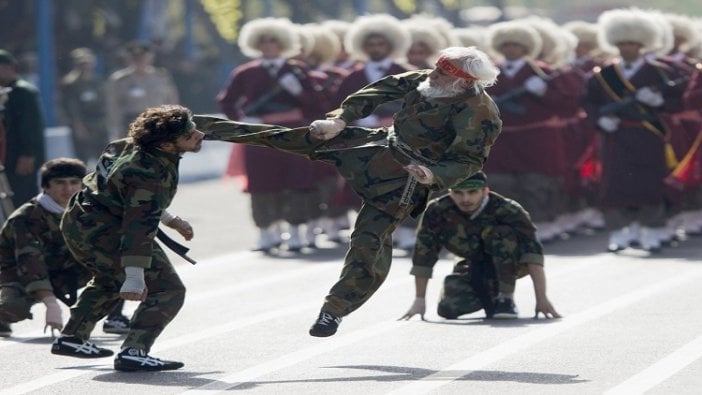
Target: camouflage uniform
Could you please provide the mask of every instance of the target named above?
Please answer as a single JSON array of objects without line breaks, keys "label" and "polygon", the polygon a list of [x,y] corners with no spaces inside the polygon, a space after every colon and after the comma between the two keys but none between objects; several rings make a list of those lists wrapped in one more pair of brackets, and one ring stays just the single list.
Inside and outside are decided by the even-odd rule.
[{"label": "camouflage uniform", "polygon": [[[322,309],[338,317],[347,315],[362,305],[379,288],[389,271],[392,252],[392,234],[399,223],[409,215],[417,216],[423,211],[430,189],[447,188],[479,171],[502,127],[498,111],[493,101],[481,89],[451,98],[424,100],[416,90],[417,85],[428,77],[429,70],[409,72],[384,78],[350,95],[336,112],[347,124],[369,115],[379,104],[396,99],[402,99],[402,109],[395,115],[394,128],[371,129],[358,127],[347,127],[336,137],[327,141],[313,139],[306,128],[289,129],[263,125],[248,125],[211,117],[197,116],[193,118],[208,139],[267,146],[334,164],[347,181],[364,201],[356,222],[340,279],[332,288]],[[436,184],[430,186],[417,184],[412,194],[404,194],[409,177],[402,165],[417,163],[427,166],[433,172]],[[410,198],[401,205],[403,194]]]},{"label": "camouflage uniform", "polygon": [[439,316],[452,319],[484,308],[488,317],[492,316],[494,298],[500,293],[513,293],[516,279],[528,274],[527,264],[544,265],[542,246],[535,236],[535,228],[528,214],[519,204],[496,193],[490,191],[486,206],[472,215],[460,210],[450,196],[446,195],[431,201],[420,220],[411,273],[416,276],[431,278],[434,266],[443,247],[460,259],[455,265],[452,273],[445,278],[438,310]]},{"label": "camouflage uniform", "polygon": [[67,249],[59,227],[61,215],[49,212],[38,204],[35,197],[13,212],[0,231],[0,322],[13,323],[32,317],[30,310],[32,305],[39,302],[31,293],[40,290],[52,290],[58,299],[70,306],[75,302],[77,290],[85,285],[92,276],[87,269],[78,264]]},{"label": "camouflage uniform", "polygon": [[170,203],[176,192],[180,156],[155,149],[146,149],[135,146],[129,138],[112,142],[99,158],[96,171],[86,176],[84,180],[85,188],[72,198],[61,223],[61,228],[69,248],[78,261],[96,275],[81,294],[77,303],[71,309],[71,316],[62,334],[87,340],[96,323],[108,313],[118,301],[120,288],[125,279],[124,266],[144,267],[145,282],[148,289],[146,300],[140,303],[131,320],[130,329],[122,346],[149,350],[157,337],[178,312],[184,302],[185,288],[168,258],[154,240],[162,212]]}]

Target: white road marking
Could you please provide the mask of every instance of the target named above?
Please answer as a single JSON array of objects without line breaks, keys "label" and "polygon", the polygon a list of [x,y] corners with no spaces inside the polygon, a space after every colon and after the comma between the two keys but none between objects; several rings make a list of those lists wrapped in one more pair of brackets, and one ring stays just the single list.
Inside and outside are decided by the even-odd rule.
[{"label": "white road marking", "polygon": [[[425,394],[464,376],[470,372],[478,370],[565,331],[606,315],[658,293],[695,280],[702,276],[702,269],[696,269],[656,284],[618,297],[612,300],[592,307],[580,313],[565,317],[546,326],[529,332],[511,339],[485,351],[481,352],[410,384],[401,387],[387,393],[395,395],[420,394]],[[460,372],[460,376],[456,376],[455,372]]]},{"label": "white road marking", "polygon": [[651,389],[702,357],[702,335],[654,364],[616,386],[605,392],[606,395],[618,395],[641,394]]}]

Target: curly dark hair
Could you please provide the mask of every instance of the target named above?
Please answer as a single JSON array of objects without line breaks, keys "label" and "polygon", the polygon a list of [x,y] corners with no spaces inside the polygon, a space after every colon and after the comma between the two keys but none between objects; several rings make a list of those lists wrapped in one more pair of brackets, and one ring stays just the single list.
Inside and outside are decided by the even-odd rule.
[{"label": "curly dark hair", "polygon": [[143,112],[130,124],[129,129],[128,136],[132,138],[136,145],[143,147],[154,147],[162,143],[175,141],[178,137],[187,132],[191,129],[191,123],[192,113],[188,108],[178,105],[163,105],[161,106],[149,108]]}]

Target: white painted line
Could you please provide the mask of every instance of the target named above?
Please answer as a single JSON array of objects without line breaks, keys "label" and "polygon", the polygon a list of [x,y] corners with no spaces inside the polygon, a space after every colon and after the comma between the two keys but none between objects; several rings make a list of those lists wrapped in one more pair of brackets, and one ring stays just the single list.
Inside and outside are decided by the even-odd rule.
[{"label": "white painted line", "polygon": [[[154,346],[154,350],[158,352],[192,343],[266,321],[290,315],[297,314],[301,311],[309,309],[317,310],[321,303],[318,299],[313,302],[301,303],[285,308],[250,317],[242,320],[233,321],[199,331],[160,342]],[[84,370],[78,369],[51,374],[7,389],[0,390],[0,395],[19,395],[38,390],[42,388],[78,377],[88,373]],[[413,277],[407,276],[400,280],[387,282],[384,287],[389,288],[408,283]],[[356,339],[354,333],[362,332],[362,338],[368,337],[374,334],[369,328],[351,333],[346,337],[339,336],[343,339]],[[94,373],[95,369],[112,369],[112,359],[107,358],[110,362],[102,367],[89,370]],[[304,350],[285,355],[283,359],[302,353],[306,352]],[[391,324],[395,321],[378,326],[391,326],[384,331],[397,327]],[[91,362],[92,366],[97,366],[100,360],[93,359]],[[313,354],[306,358],[325,352],[321,349],[317,354]],[[347,343],[338,345],[339,348]],[[319,347],[314,345],[313,349]],[[342,339],[336,342],[343,342]]]},{"label": "white painted line", "polygon": [[218,378],[211,383],[183,393],[188,395],[201,394],[206,394],[210,395],[219,392],[235,388],[256,378],[270,373],[302,362],[322,354],[328,353],[334,350],[389,331],[396,330],[402,326],[406,325],[409,321],[387,321],[376,325],[345,334],[322,340],[318,343],[312,346],[290,353],[271,361],[250,367],[244,370],[222,378]]},{"label": "white painted line", "polygon": [[603,394],[610,395],[616,395],[641,394],[651,389],[702,357],[702,335],[659,361],[623,382],[607,391]]},{"label": "white painted line", "polygon": [[580,313],[565,317],[546,326],[529,332],[511,339],[485,351],[481,352],[419,380],[387,393],[395,395],[418,394],[425,394],[462,377],[470,372],[475,371],[521,351],[567,330],[601,317],[644,299],[682,284],[693,281],[702,276],[702,269],[693,270],[646,288],[623,295],[612,300],[592,307]]}]

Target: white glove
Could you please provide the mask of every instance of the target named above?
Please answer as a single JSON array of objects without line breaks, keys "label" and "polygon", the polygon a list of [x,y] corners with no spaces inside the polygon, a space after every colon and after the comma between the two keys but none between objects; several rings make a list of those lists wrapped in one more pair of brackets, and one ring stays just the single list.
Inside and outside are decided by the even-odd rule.
[{"label": "white glove", "polygon": [[424,166],[415,164],[411,164],[404,167],[406,171],[416,178],[417,182],[421,184],[429,185],[434,184],[434,176],[431,170]]},{"label": "white glove", "polygon": [[408,320],[414,316],[414,315],[419,314],[421,319],[424,320],[424,316],[426,308],[425,298],[416,297],[412,305],[405,315],[400,319]]},{"label": "white glove", "polygon": [[619,118],[615,116],[608,115],[606,116],[602,116],[598,119],[597,124],[601,129],[607,132],[611,133],[617,130],[620,122]]},{"label": "white glove", "polygon": [[120,293],[125,300],[140,300],[146,288],[144,277],[144,269],[140,267],[127,266],[124,268],[125,274],[125,280],[120,290]]},{"label": "white glove", "polygon": [[636,92],[635,97],[638,101],[649,106],[654,107],[658,107],[662,105],[664,101],[661,93],[653,90],[648,87],[643,87]]},{"label": "white glove", "polygon": [[261,118],[252,116],[246,116],[241,119],[240,118],[240,122],[245,123],[255,124],[259,124],[263,123]]},{"label": "white glove", "polygon": [[55,329],[59,331],[63,328],[62,312],[57,300],[54,296],[47,296],[41,299],[46,307],[45,321],[45,325],[44,332],[46,332],[46,329],[50,327],[52,335],[53,337],[53,330]]},{"label": "white glove", "polygon": [[545,81],[541,78],[537,76],[532,76],[525,81],[524,84],[525,89],[531,93],[538,96],[543,96],[547,89],[547,85]]},{"label": "white glove", "polygon": [[313,121],[310,126],[310,132],[313,137],[319,139],[324,140],[328,140],[338,136],[341,131],[346,127],[346,123],[343,119],[339,118],[332,118],[330,119]]},{"label": "white glove", "polygon": [[293,96],[297,96],[301,94],[303,90],[302,86],[298,79],[290,72],[283,75],[278,81],[279,85]]}]

